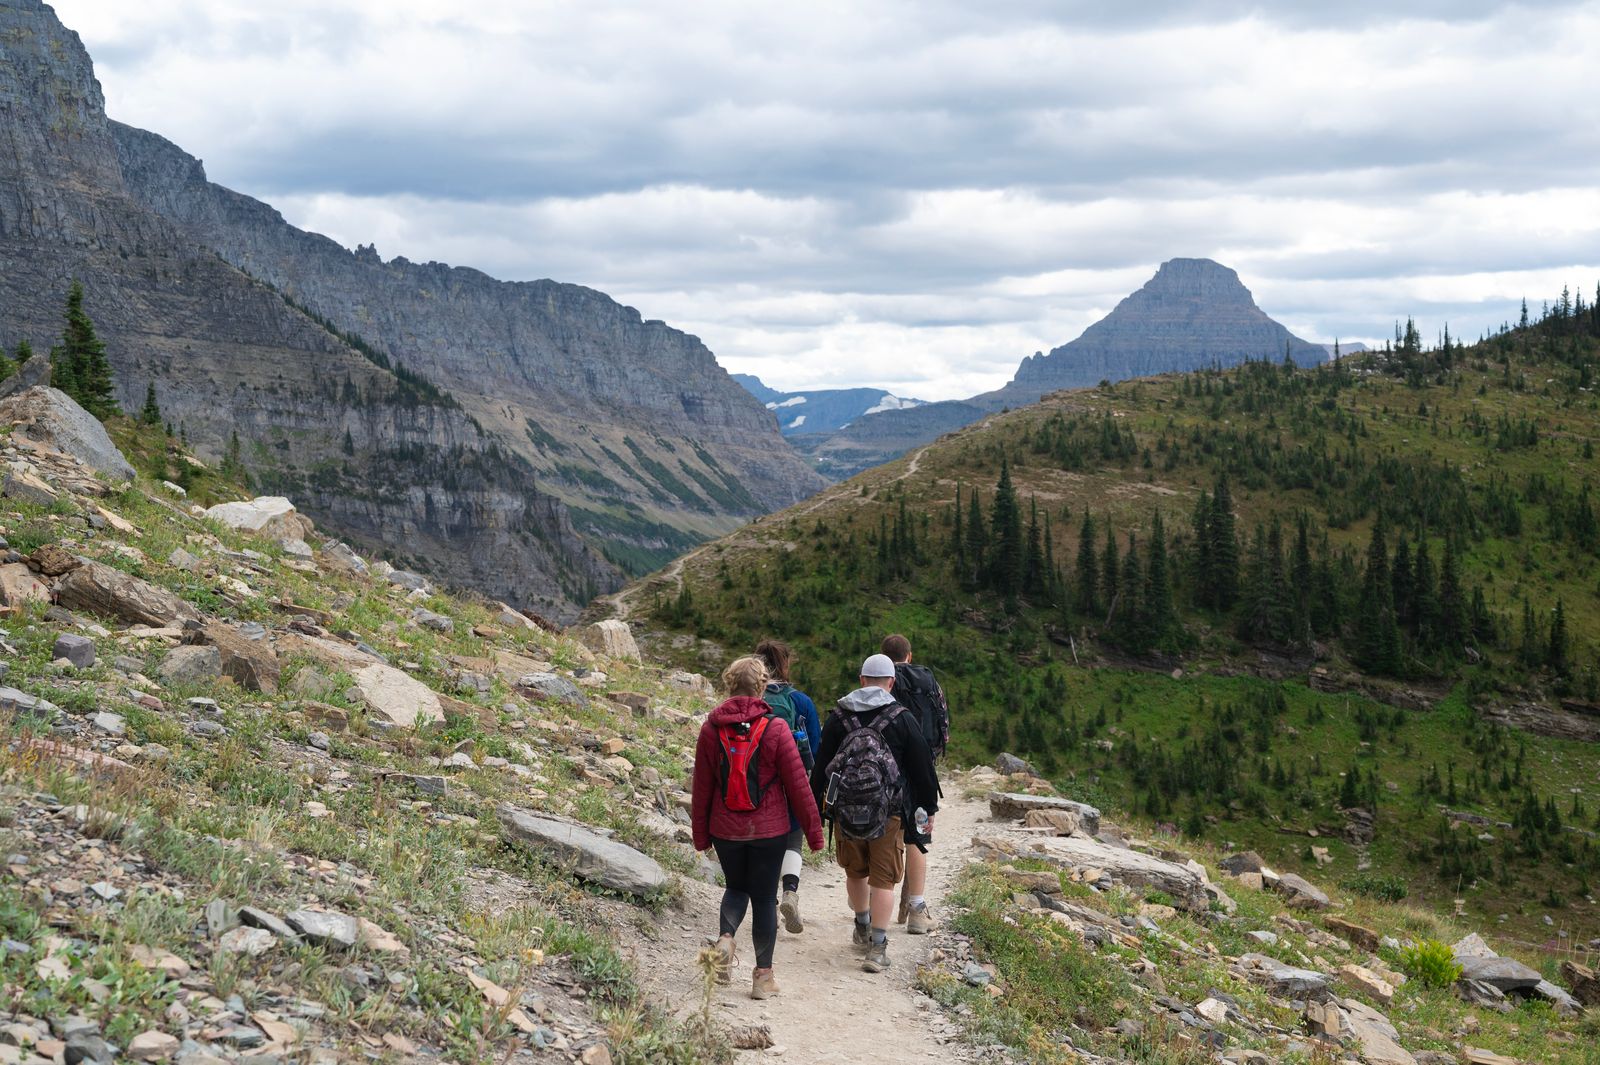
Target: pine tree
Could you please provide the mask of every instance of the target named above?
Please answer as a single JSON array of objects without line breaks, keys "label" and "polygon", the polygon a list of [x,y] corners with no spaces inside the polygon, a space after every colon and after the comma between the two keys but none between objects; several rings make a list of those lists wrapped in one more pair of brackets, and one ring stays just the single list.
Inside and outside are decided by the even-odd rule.
[{"label": "pine tree", "polygon": [[1240,571],[1240,553],[1236,532],[1231,493],[1226,475],[1219,478],[1213,495],[1207,533],[1211,567],[1211,577],[1209,585],[1211,607],[1222,612],[1230,611],[1238,600]]},{"label": "pine tree", "polygon": [[1089,510],[1085,508],[1080,530],[1076,561],[1076,604],[1078,612],[1090,618],[1099,614],[1099,577],[1095,544],[1095,525]]},{"label": "pine tree", "polygon": [[1111,624],[1112,632],[1124,648],[1133,653],[1142,653],[1148,649],[1149,643],[1141,592],[1144,588],[1144,578],[1135,535],[1130,531],[1126,550],[1122,557],[1118,585],[1119,593],[1112,607]]},{"label": "pine tree", "polygon": [[16,364],[6,355],[3,348],[0,348],[0,382],[12,376],[16,372],[17,368]]},{"label": "pine tree", "polygon": [[1558,599],[1553,613],[1545,657],[1545,665],[1554,673],[1564,676],[1568,670],[1568,660],[1569,640],[1563,600]]},{"label": "pine tree", "polygon": [[1437,581],[1426,537],[1421,537],[1418,542],[1412,565],[1412,606],[1415,628],[1419,644],[1429,650],[1437,650],[1441,643],[1441,610]]},{"label": "pine tree", "polygon": [[1438,598],[1437,643],[1450,656],[1459,657],[1467,639],[1467,605],[1460,579],[1459,566],[1452,538],[1447,536],[1440,574]]},{"label": "pine tree", "polygon": [[74,281],[69,292],[65,314],[65,325],[61,343],[52,353],[52,384],[70,396],[90,413],[102,420],[121,413],[115,398],[114,384],[104,344],[97,336],[92,322],[83,308],[84,291],[80,282]]},{"label": "pine tree", "polygon": [[992,588],[1010,600],[1021,591],[1025,562],[1020,510],[1009,471],[1009,465],[1004,459],[991,510],[991,542],[993,546],[990,577]]},{"label": "pine tree", "polygon": [[1415,626],[1413,571],[1409,542],[1403,534],[1397,546],[1391,566],[1392,593],[1396,620],[1402,627],[1414,630]]},{"label": "pine tree", "polygon": [[1101,595],[1102,605],[1108,613],[1115,609],[1120,588],[1120,573],[1121,567],[1116,542],[1108,519],[1104,546],[1101,555]]},{"label": "pine tree", "polygon": [[1308,645],[1313,639],[1311,602],[1314,592],[1314,566],[1309,541],[1309,519],[1302,510],[1297,516],[1296,533],[1290,564],[1290,579],[1293,619],[1293,638],[1296,643]]},{"label": "pine tree", "polygon": [[162,417],[158,403],[153,382],[148,382],[146,395],[139,419],[142,424],[150,426],[162,424]]},{"label": "pine tree", "polygon": [[1023,588],[1028,598],[1037,602],[1048,603],[1051,591],[1047,575],[1038,508],[1036,497],[1030,500],[1030,515],[1027,530],[1023,580]]},{"label": "pine tree", "polygon": [[1157,511],[1152,518],[1151,537],[1145,574],[1146,588],[1144,607],[1148,637],[1154,647],[1166,650],[1176,649],[1178,626],[1171,585],[1168,555],[1161,512]]},{"label": "pine tree", "polygon": [[1400,668],[1400,639],[1394,611],[1393,588],[1389,567],[1384,516],[1380,511],[1371,533],[1356,620],[1356,660],[1364,671],[1380,674],[1395,674]]},{"label": "pine tree", "polygon": [[974,489],[969,493],[967,518],[965,523],[966,547],[969,587],[976,588],[984,569],[987,538],[986,527],[982,514],[978,491]]},{"label": "pine tree", "polygon": [[241,445],[237,430],[233,430],[218,472],[225,478],[231,480],[238,480],[243,479],[245,472],[243,468],[241,454]]},{"label": "pine tree", "polygon": [[26,339],[22,339],[18,344],[15,350],[14,361],[19,368],[33,357],[34,352],[31,343]]},{"label": "pine tree", "polygon": [[1211,502],[1209,493],[1202,489],[1199,495],[1192,518],[1191,580],[1195,605],[1203,607],[1209,606],[1212,600],[1212,561],[1210,551]]}]

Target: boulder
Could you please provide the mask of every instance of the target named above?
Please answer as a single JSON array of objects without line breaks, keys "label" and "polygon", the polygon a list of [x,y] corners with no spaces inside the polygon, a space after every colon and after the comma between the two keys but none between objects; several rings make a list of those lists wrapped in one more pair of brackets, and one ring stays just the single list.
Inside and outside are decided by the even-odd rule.
[{"label": "boulder", "polygon": [[558,701],[586,707],[588,703],[588,698],[577,685],[570,680],[552,672],[536,672],[518,678],[516,686]]},{"label": "boulder", "polygon": [[455,621],[450,617],[419,607],[411,611],[411,619],[419,625],[432,630],[444,633],[453,633],[455,626]]},{"label": "boulder", "polygon": [[422,575],[411,571],[390,568],[384,577],[389,583],[410,591],[419,591],[432,594],[433,588],[430,582]]},{"label": "boulder", "polygon": [[1561,974],[1571,988],[1572,994],[1578,1002],[1585,1006],[1593,1006],[1600,1005],[1600,979],[1591,967],[1570,960],[1562,963]]},{"label": "boulder", "polygon": [[280,675],[280,665],[277,655],[263,632],[259,638],[253,638],[240,628],[220,621],[213,621],[205,624],[193,637],[194,644],[213,647],[219,652],[221,671],[246,690],[273,694],[277,692]]},{"label": "boulder", "polygon": [[1381,937],[1376,930],[1357,924],[1336,916],[1329,916],[1324,923],[1325,928],[1333,934],[1363,950],[1374,953],[1378,951]]},{"label": "boulder", "polygon": [[29,602],[50,602],[50,588],[35,576],[25,563],[9,563],[0,566],[0,605],[19,606]]},{"label": "boulder", "polygon": [[977,850],[1013,859],[1032,859],[1069,869],[1098,871],[1100,875],[1132,886],[1165,892],[1179,908],[1194,913],[1203,913],[1209,910],[1209,898],[1203,881],[1188,868],[1144,853],[1112,846],[1091,838],[1071,837],[1044,837],[1022,840],[1011,837],[976,837],[972,843]]},{"label": "boulder", "polygon": [[132,624],[140,624],[161,628],[185,620],[200,621],[200,614],[194,607],[166,590],[99,562],[85,561],[66,575],[57,586],[57,602],[64,607],[117,618]]},{"label": "boulder", "polygon": [[1218,864],[1219,869],[1232,876],[1237,877],[1246,872],[1259,874],[1264,866],[1264,861],[1259,854],[1253,851],[1246,851],[1231,855],[1221,860]]},{"label": "boulder", "polygon": [[1551,1003],[1559,1015],[1570,1016],[1583,1012],[1583,1006],[1570,993],[1548,981],[1542,980],[1533,988],[1533,993]]},{"label": "boulder", "polygon": [[666,678],[667,684],[695,695],[707,698],[714,698],[716,694],[715,688],[707,678],[701,674],[679,670],[669,674]]},{"label": "boulder", "polygon": [[642,661],[639,648],[627,623],[616,619],[608,619],[585,626],[579,633],[579,640],[595,653],[612,659],[635,662]]},{"label": "boulder", "polygon": [[284,915],[284,922],[310,943],[347,950],[353,948],[360,939],[361,931],[359,923],[356,918],[341,913],[296,909]]},{"label": "boulder", "polygon": [[1031,776],[1038,776],[1037,771],[1026,761],[1010,753],[1003,753],[996,757],[994,766],[997,771],[1006,776],[1021,774]]},{"label": "boulder", "polygon": [[1496,953],[1478,933],[1474,932],[1464,937],[1453,945],[1452,949],[1455,959],[1459,962],[1463,962],[1469,958],[1490,958],[1497,957]]},{"label": "boulder", "polygon": [[1067,811],[1077,816],[1083,833],[1092,836],[1099,832],[1101,811],[1087,804],[1055,796],[1041,796],[1022,793],[991,792],[987,797],[992,817],[997,820],[1025,820],[1030,812],[1038,810]]},{"label": "boulder", "polygon": [[1338,976],[1345,985],[1368,996],[1386,1007],[1392,1002],[1396,988],[1372,971],[1362,966],[1351,964],[1346,964],[1338,969]]},{"label": "boulder", "polygon": [[366,575],[368,571],[367,562],[351,548],[342,542],[336,541],[327,544],[323,549],[324,558],[331,568],[359,576]]},{"label": "boulder", "polygon": [[1036,809],[1028,811],[1023,820],[1024,827],[1046,829],[1060,836],[1068,836],[1082,832],[1082,817],[1077,811],[1066,809]]},{"label": "boulder", "polygon": [[1351,1000],[1341,1002],[1344,1012],[1345,1026],[1348,1032],[1360,1045],[1363,1060],[1370,1065],[1416,1065],[1414,1057],[1398,1043],[1398,1033],[1386,1017],[1364,1004]]},{"label": "boulder", "polygon": [[1240,967],[1246,977],[1280,995],[1301,998],[1325,999],[1329,994],[1330,976],[1316,971],[1295,967],[1258,953],[1248,953],[1239,958]]},{"label": "boulder", "polygon": [[654,895],[668,884],[668,874],[657,862],[633,848],[579,825],[553,820],[507,804],[499,807],[498,815],[506,837],[512,842],[532,851],[537,855],[560,864],[570,864],[578,877],[616,891],[643,897]]},{"label": "boulder", "polygon": [[351,671],[369,713],[392,725],[409,728],[426,723],[442,721],[444,716],[440,697],[426,685],[398,669],[381,663],[374,662]]},{"label": "boulder", "polygon": [[1470,1047],[1463,1047],[1462,1051],[1466,1065],[1521,1065],[1518,1059],[1507,1057],[1485,1049]]},{"label": "boulder", "polygon": [[171,650],[158,667],[157,674],[164,684],[176,687],[206,686],[218,679],[222,674],[222,658],[219,650],[213,646],[181,646]]},{"label": "boulder", "polygon": [[14,470],[7,473],[0,485],[0,496],[43,507],[48,507],[58,499],[58,493],[51,485],[40,478],[26,471]]},{"label": "boulder", "polygon": [[1461,980],[1490,985],[1503,992],[1530,990],[1537,987],[1543,978],[1536,970],[1512,958],[1500,957],[1468,957],[1460,961],[1463,968]]},{"label": "boulder", "polygon": [[157,1030],[150,1030],[133,1037],[130,1041],[126,1050],[126,1056],[132,1060],[143,1062],[163,1062],[175,1055],[181,1044],[177,1037]]},{"label": "boulder", "polygon": [[1290,908],[1313,909],[1325,909],[1331,904],[1328,896],[1319,888],[1295,874],[1281,874],[1276,885],[1276,890],[1287,898]]},{"label": "boulder", "polygon": [[268,540],[283,540],[304,539],[313,529],[312,523],[300,514],[288,498],[276,496],[265,496],[249,500],[232,502],[215,505],[205,511],[205,516],[235,531]]},{"label": "boulder", "polygon": [[31,359],[17,366],[13,375],[0,382],[0,398],[9,397],[36,387],[48,386],[52,376],[53,368],[49,358],[35,360]]},{"label": "boulder", "polygon": [[78,634],[62,633],[56,637],[52,650],[52,660],[65,660],[80,669],[92,667],[97,659],[94,641]]},{"label": "boulder", "polygon": [[107,479],[121,481],[134,479],[135,471],[112,442],[102,423],[63,392],[48,386],[30,388],[0,400],[0,425],[16,426],[13,435],[74,458]]}]

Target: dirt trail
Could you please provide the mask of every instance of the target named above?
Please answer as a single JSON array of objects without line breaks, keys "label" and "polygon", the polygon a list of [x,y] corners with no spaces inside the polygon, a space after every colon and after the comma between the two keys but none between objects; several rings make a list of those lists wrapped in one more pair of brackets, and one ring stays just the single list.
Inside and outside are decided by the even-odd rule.
[{"label": "dirt trail", "polygon": [[[891,971],[885,975],[862,972],[860,956],[850,948],[851,920],[841,869],[831,863],[804,871],[801,892],[805,931],[796,937],[781,928],[773,964],[782,993],[761,1003],[748,998],[753,955],[748,919],[739,937],[739,964],[732,984],[716,990],[713,1008],[720,1021],[730,1026],[767,1024],[784,1061],[809,1065],[870,1065],[968,1060],[954,1036],[934,1030],[945,1026],[927,1000],[911,989],[917,970],[933,948],[932,936],[907,936],[898,925],[890,930]],[[709,935],[714,936],[721,889],[697,882],[690,885],[684,911],[666,916],[656,940],[637,940],[629,945],[645,979],[679,1016],[699,1008],[702,992],[694,957]],[[951,787],[936,819],[927,896],[936,915],[945,915],[944,900],[967,862],[975,826],[989,815],[986,803],[961,799]],[[768,1051],[739,1055],[745,1061],[774,1054]]]}]

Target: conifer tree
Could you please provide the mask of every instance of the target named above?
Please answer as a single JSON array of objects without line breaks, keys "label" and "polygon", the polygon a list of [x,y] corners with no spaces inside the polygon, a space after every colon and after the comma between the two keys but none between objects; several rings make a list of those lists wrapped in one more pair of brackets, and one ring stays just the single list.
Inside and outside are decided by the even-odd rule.
[{"label": "conifer tree", "polygon": [[34,352],[31,343],[26,338],[19,341],[15,350],[14,361],[19,368],[33,357]]},{"label": "conifer tree", "polygon": [[1568,652],[1569,638],[1563,601],[1558,599],[1553,613],[1545,657],[1545,665],[1554,673],[1564,676],[1568,669]]},{"label": "conifer tree", "polygon": [[0,348],[0,382],[12,376],[16,372],[17,368],[16,364],[6,355],[3,348]]},{"label": "conifer tree", "polygon": [[1008,599],[1017,595],[1021,589],[1025,562],[1020,510],[1010,475],[1008,462],[1003,459],[1000,476],[991,508],[991,542],[993,546],[990,577],[993,588]]},{"label": "conifer tree", "polygon": [[65,324],[61,344],[52,351],[52,384],[70,396],[90,413],[102,420],[121,413],[115,398],[114,384],[104,344],[97,336],[92,322],[83,308],[84,291],[80,282],[74,281],[70,289],[64,316]]},{"label": "conifer tree", "polygon": [[1453,538],[1446,536],[1439,581],[1437,633],[1437,642],[1452,658],[1460,655],[1467,639],[1467,605],[1460,577],[1459,563],[1455,552]]},{"label": "conifer tree", "polygon": [[161,425],[162,418],[155,391],[153,381],[147,383],[146,397],[140,413],[140,422],[145,425]]},{"label": "conifer tree", "polygon": [[1096,532],[1092,516],[1086,506],[1081,524],[1076,559],[1076,605],[1079,612],[1086,616],[1092,617],[1099,613],[1099,577],[1095,543]]},{"label": "conifer tree", "polygon": [[1412,563],[1412,610],[1415,629],[1419,644],[1429,650],[1436,650],[1441,644],[1441,612],[1437,581],[1426,537],[1420,537]]},{"label": "conifer tree", "polygon": [[1366,672],[1381,674],[1395,674],[1400,668],[1400,639],[1394,611],[1393,588],[1389,567],[1384,516],[1380,510],[1369,540],[1362,590],[1356,618],[1356,660]]},{"label": "conifer tree", "polygon": [[1134,653],[1142,653],[1148,649],[1149,643],[1142,592],[1145,582],[1135,535],[1130,531],[1126,550],[1122,557],[1118,585],[1119,592],[1112,605],[1111,626],[1114,636],[1124,648]]},{"label": "conifer tree", "polygon": [[1101,598],[1104,609],[1109,612],[1115,608],[1120,588],[1120,574],[1121,566],[1116,542],[1108,518],[1105,541],[1101,557]]},{"label": "conifer tree", "polygon": [[966,545],[966,559],[969,570],[970,587],[976,588],[985,566],[985,559],[987,536],[985,523],[982,514],[978,491],[974,489],[969,493],[967,518],[965,523]]},{"label": "conifer tree", "polygon": [[1231,492],[1226,475],[1220,476],[1213,494],[1207,532],[1210,573],[1207,583],[1209,595],[1208,605],[1222,613],[1231,610],[1238,599],[1240,570],[1240,553],[1236,533]]},{"label": "conifer tree", "polygon": [[1031,600],[1048,603],[1050,592],[1047,577],[1038,508],[1036,497],[1030,500],[1030,515],[1027,531],[1023,583],[1024,592]]},{"label": "conifer tree", "polygon": [[1159,510],[1153,516],[1145,577],[1147,590],[1143,600],[1148,637],[1152,645],[1162,649],[1171,650],[1176,648],[1178,625],[1173,597],[1163,519]]},{"label": "conifer tree", "polygon": [[1311,604],[1314,591],[1314,567],[1309,540],[1309,521],[1306,512],[1302,511],[1297,515],[1295,540],[1290,561],[1290,580],[1293,620],[1293,638],[1297,643],[1309,645],[1313,637]]}]

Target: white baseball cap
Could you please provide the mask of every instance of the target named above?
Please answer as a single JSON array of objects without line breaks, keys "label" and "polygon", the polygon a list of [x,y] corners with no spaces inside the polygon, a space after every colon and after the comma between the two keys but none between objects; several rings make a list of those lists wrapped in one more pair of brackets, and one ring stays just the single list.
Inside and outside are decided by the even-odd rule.
[{"label": "white baseball cap", "polygon": [[870,656],[864,661],[859,675],[864,678],[879,679],[896,677],[895,663],[885,654],[875,654]]}]

